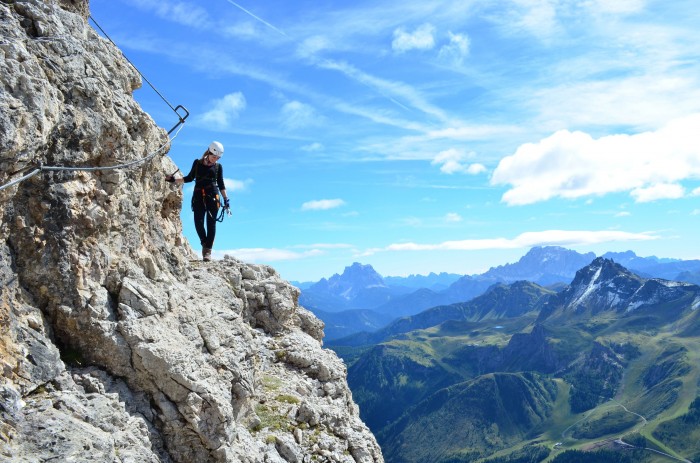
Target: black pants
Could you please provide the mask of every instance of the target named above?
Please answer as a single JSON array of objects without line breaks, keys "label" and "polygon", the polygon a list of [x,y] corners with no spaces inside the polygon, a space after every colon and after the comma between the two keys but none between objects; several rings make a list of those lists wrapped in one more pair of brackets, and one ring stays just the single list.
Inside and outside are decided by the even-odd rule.
[{"label": "black pants", "polygon": [[194,219],[196,231],[199,237],[201,245],[206,248],[213,248],[216,231],[217,217],[219,209],[219,205],[217,199],[217,193],[213,192],[203,196],[201,190],[195,190],[192,200],[192,207],[194,214]]}]

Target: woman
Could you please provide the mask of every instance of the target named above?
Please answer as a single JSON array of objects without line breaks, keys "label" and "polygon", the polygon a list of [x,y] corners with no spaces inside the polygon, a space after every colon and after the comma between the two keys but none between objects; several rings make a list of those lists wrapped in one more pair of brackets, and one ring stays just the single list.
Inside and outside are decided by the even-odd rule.
[{"label": "woman", "polygon": [[195,160],[188,175],[175,179],[173,175],[166,176],[166,180],[180,185],[195,180],[195,187],[192,199],[192,207],[194,214],[195,227],[201,242],[203,261],[211,261],[211,254],[216,232],[217,217],[220,206],[220,199],[219,192],[223,198],[224,208],[229,208],[229,203],[223,179],[223,168],[217,161],[223,156],[224,148],[219,141],[213,141],[200,159]]}]

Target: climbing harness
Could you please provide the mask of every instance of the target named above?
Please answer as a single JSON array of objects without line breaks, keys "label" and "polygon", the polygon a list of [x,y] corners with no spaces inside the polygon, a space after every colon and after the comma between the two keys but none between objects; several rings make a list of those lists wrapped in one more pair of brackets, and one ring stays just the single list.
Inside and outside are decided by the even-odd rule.
[{"label": "climbing harness", "polygon": [[[120,169],[127,169],[139,164],[147,162],[165,149],[177,136],[184,125],[185,121],[189,115],[189,111],[182,105],[173,106],[122,52],[124,58],[172,110],[178,116],[178,121],[167,133],[169,140],[154,151],[143,158],[126,163],[112,166],[94,167],[46,166],[41,164],[29,173],[4,185],[0,185],[0,191],[8,188],[30,178],[43,171],[104,171]],[[118,47],[95,20],[91,15],[89,18],[112,44],[118,49]],[[169,136],[176,131],[172,137]]]},{"label": "climbing harness", "polygon": [[[222,222],[224,220],[225,214],[231,215],[230,207],[228,206],[221,207],[220,197],[218,193],[212,196],[207,194],[207,188],[201,188],[203,206],[208,215],[218,222]],[[214,217],[208,206],[207,198],[212,198],[216,203],[216,209],[220,209],[218,216]],[[195,167],[195,171],[194,175],[196,180],[202,178],[207,179],[207,176],[199,176],[199,168],[201,160],[197,160]],[[192,201],[192,209],[194,212],[194,207],[196,194],[193,194]],[[219,174],[220,164],[216,163],[216,177]],[[213,188],[213,184],[209,187]],[[195,188],[195,193],[198,191]],[[175,174],[177,171],[170,176]]]},{"label": "climbing harness", "polygon": [[[201,198],[204,209],[209,216],[218,222],[223,222],[225,215],[232,215],[230,207],[225,205],[222,208],[219,194],[212,195],[208,194],[206,188],[199,189],[202,194]],[[208,201],[210,200],[215,201],[216,207],[219,211],[218,216],[215,217],[210,209]],[[191,207],[194,212],[196,198],[197,194],[193,194]],[[197,190],[194,191],[197,193]]]}]

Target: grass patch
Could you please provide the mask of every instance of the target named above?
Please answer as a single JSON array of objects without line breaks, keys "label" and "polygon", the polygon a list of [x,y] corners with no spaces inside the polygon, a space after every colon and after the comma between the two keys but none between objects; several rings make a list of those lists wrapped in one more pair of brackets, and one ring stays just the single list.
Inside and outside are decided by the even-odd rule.
[{"label": "grass patch", "polygon": [[264,404],[259,404],[255,407],[255,411],[261,422],[253,429],[254,432],[258,432],[264,429],[267,429],[271,431],[281,431],[288,432],[292,430],[292,425],[287,416],[281,413],[277,407],[271,406]]},{"label": "grass patch", "polygon": [[300,403],[300,399],[298,397],[288,394],[281,394],[276,397],[276,400],[280,402],[291,404],[296,404]]},{"label": "grass patch", "polygon": [[601,415],[593,418],[582,423],[574,428],[572,436],[577,439],[594,439],[609,435],[620,434],[637,425],[641,422],[641,419],[635,415],[628,413],[621,409],[613,409],[605,412]]},{"label": "grass patch", "polygon": [[281,387],[283,383],[281,379],[273,376],[265,375],[262,379],[262,384],[266,391],[276,391]]}]

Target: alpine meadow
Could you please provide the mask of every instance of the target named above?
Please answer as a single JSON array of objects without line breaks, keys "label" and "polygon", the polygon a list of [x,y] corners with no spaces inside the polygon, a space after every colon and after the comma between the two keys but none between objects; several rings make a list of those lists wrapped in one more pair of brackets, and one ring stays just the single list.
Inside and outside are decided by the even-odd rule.
[{"label": "alpine meadow", "polygon": [[[641,462],[694,461],[700,460],[699,383],[700,287],[692,283],[640,276],[608,258],[598,257],[576,272],[570,284],[545,287],[530,281],[504,282],[520,270],[524,274],[533,268],[532,256],[548,257],[536,267],[552,270],[572,255],[570,251],[553,248],[533,251],[517,264],[499,268],[502,280],[469,301],[430,308],[398,319],[378,330],[328,341],[349,365],[348,380],[363,417],[377,437],[387,462],[589,462]],[[682,266],[699,267],[700,261],[658,263],[658,259],[635,258],[631,260],[660,273]]]}]

